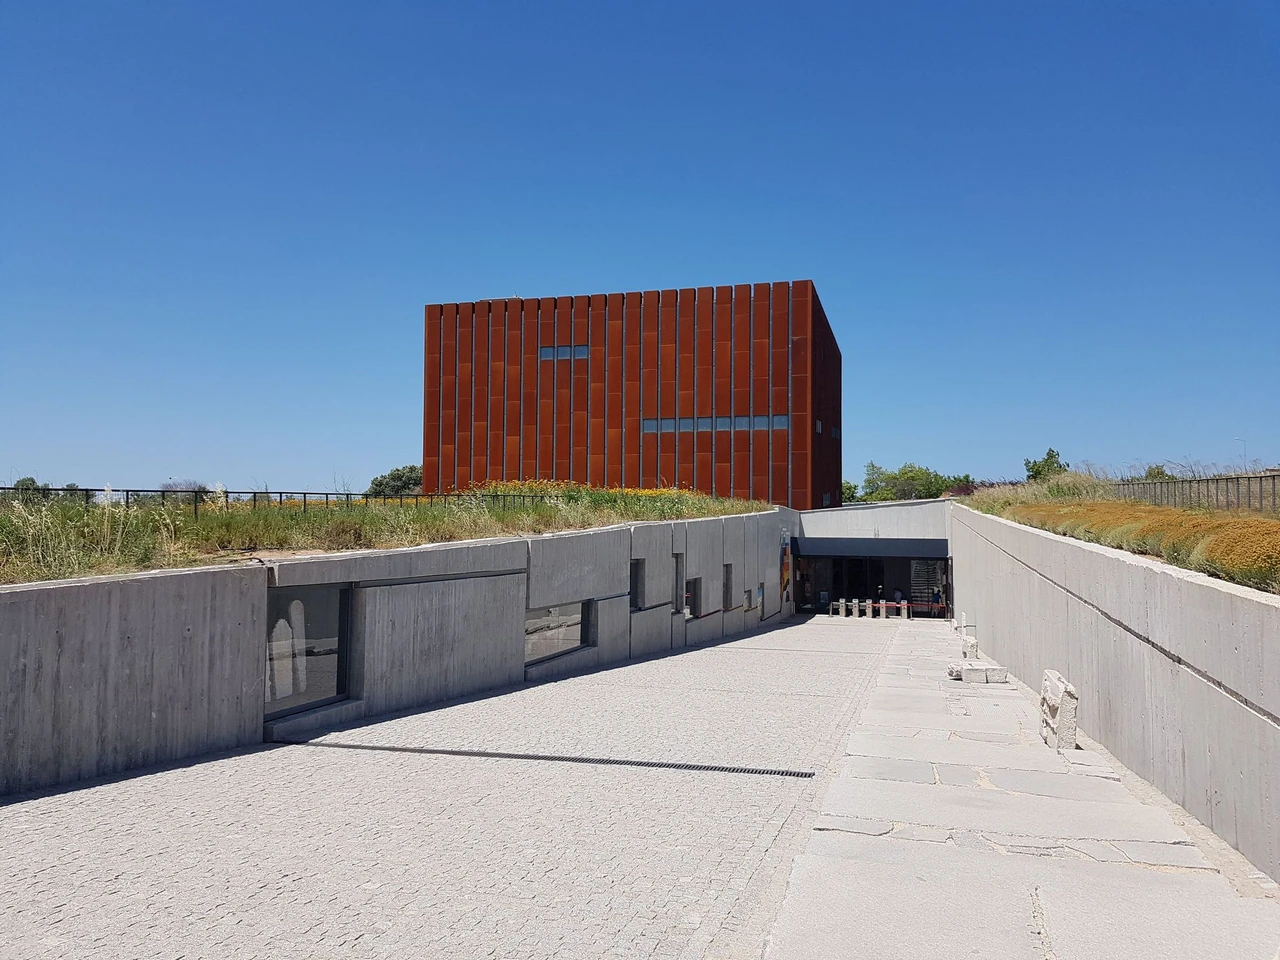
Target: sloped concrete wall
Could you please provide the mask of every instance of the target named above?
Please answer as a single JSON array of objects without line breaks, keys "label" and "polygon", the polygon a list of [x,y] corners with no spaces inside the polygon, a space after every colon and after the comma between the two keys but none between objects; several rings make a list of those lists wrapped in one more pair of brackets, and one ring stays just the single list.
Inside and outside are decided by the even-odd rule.
[{"label": "sloped concrete wall", "polygon": [[264,694],[267,573],[261,566],[165,572],[0,588],[0,794],[37,789],[260,742]]},{"label": "sloped concrete wall", "polygon": [[1080,690],[1079,726],[1273,877],[1280,877],[1280,616],[1280,597],[1236,586],[1135,555],[1068,539],[955,506],[952,521],[956,608],[975,626],[979,647],[1035,688],[1045,669],[1057,669]]}]

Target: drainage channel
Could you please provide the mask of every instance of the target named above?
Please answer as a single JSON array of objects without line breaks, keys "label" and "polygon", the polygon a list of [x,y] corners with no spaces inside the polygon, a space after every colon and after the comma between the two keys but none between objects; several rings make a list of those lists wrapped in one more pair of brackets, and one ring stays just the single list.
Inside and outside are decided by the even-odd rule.
[{"label": "drainage channel", "polygon": [[491,751],[327,742],[279,739],[274,742],[279,744],[337,749],[510,760],[586,764],[686,771],[784,777],[788,778],[809,779],[815,776],[814,771],[663,761]]}]

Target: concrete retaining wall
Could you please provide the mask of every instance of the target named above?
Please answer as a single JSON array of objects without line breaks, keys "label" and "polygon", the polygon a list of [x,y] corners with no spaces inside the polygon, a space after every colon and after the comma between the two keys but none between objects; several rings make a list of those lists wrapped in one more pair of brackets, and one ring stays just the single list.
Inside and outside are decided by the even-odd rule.
[{"label": "concrete retaining wall", "polygon": [[[744,632],[769,617],[793,611],[779,594],[779,545],[799,529],[794,510],[735,517],[639,524],[521,539],[511,538],[286,559],[261,567],[182,571],[0,588],[0,794],[36,789],[250,744],[398,711],[561,677]],[[263,724],[268,588],[328,584],[351,590],[348,699]],[[525,666],[525,610],[592,600],[593,644]],[[700,618],[688,620],[676,605],[675,555],[683,554],[686,579],[701,579]],[[724,563],[733,563],[737,598],[765,583],[763,609],[738,602],[724,615]],[[629,567],[632,558],[645,560],[641,608],[632,610]]]},{"label": "concrete retaining wall", "polygon": [[1280,601],[1278,597],[1229,584],[1128,553],[1076,541],[981,514],[957,505],[952,520],[956,610],[975,626],[979,647],[1035,688],[1045,668],[1057,669],[1080,691],[1079,725],[1125,764],[1195,815],[1272,877],[1280,877]]},{"label": "concrete retaining wall", "polygon": [[51,786],[260,742],[263,711],[267,571],[259,566],[144,574],[0,588],[0,794]]}]

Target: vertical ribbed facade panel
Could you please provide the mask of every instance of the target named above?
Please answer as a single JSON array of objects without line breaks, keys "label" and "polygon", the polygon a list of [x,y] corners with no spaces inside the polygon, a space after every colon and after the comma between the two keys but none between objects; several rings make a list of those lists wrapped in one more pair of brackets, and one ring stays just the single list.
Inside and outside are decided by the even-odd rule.
[{"label": "vertical ribbed facade panel", "polygon": [[525,300],[511,299],[425,307],[423,452],[424,492],[463,490],[493,481],[530,479],[565,480],[597,487],[676,487],[768,501],[803,509],[839,504],[841,473],[841,356],[827,317],[809,280]]}]

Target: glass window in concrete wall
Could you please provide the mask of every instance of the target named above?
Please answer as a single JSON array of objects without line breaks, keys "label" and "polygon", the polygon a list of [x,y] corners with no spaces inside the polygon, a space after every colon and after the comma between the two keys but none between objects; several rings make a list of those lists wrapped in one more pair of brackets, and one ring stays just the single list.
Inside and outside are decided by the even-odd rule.
[{"label": "glass window in concrete wall", "polygon": [[266,645],[265,717],[271,719],[342,699],[347,695],[346,662],[349,626],[349,590],[340,586],[314,586],[269,588],[268,593],[268,611]]},{"label": "glass window in concrete wall", "polygon": [[588,601],[527,610],[525,622],[525,642],[527,663],[546,659],[591,644],[592,603]]}]

